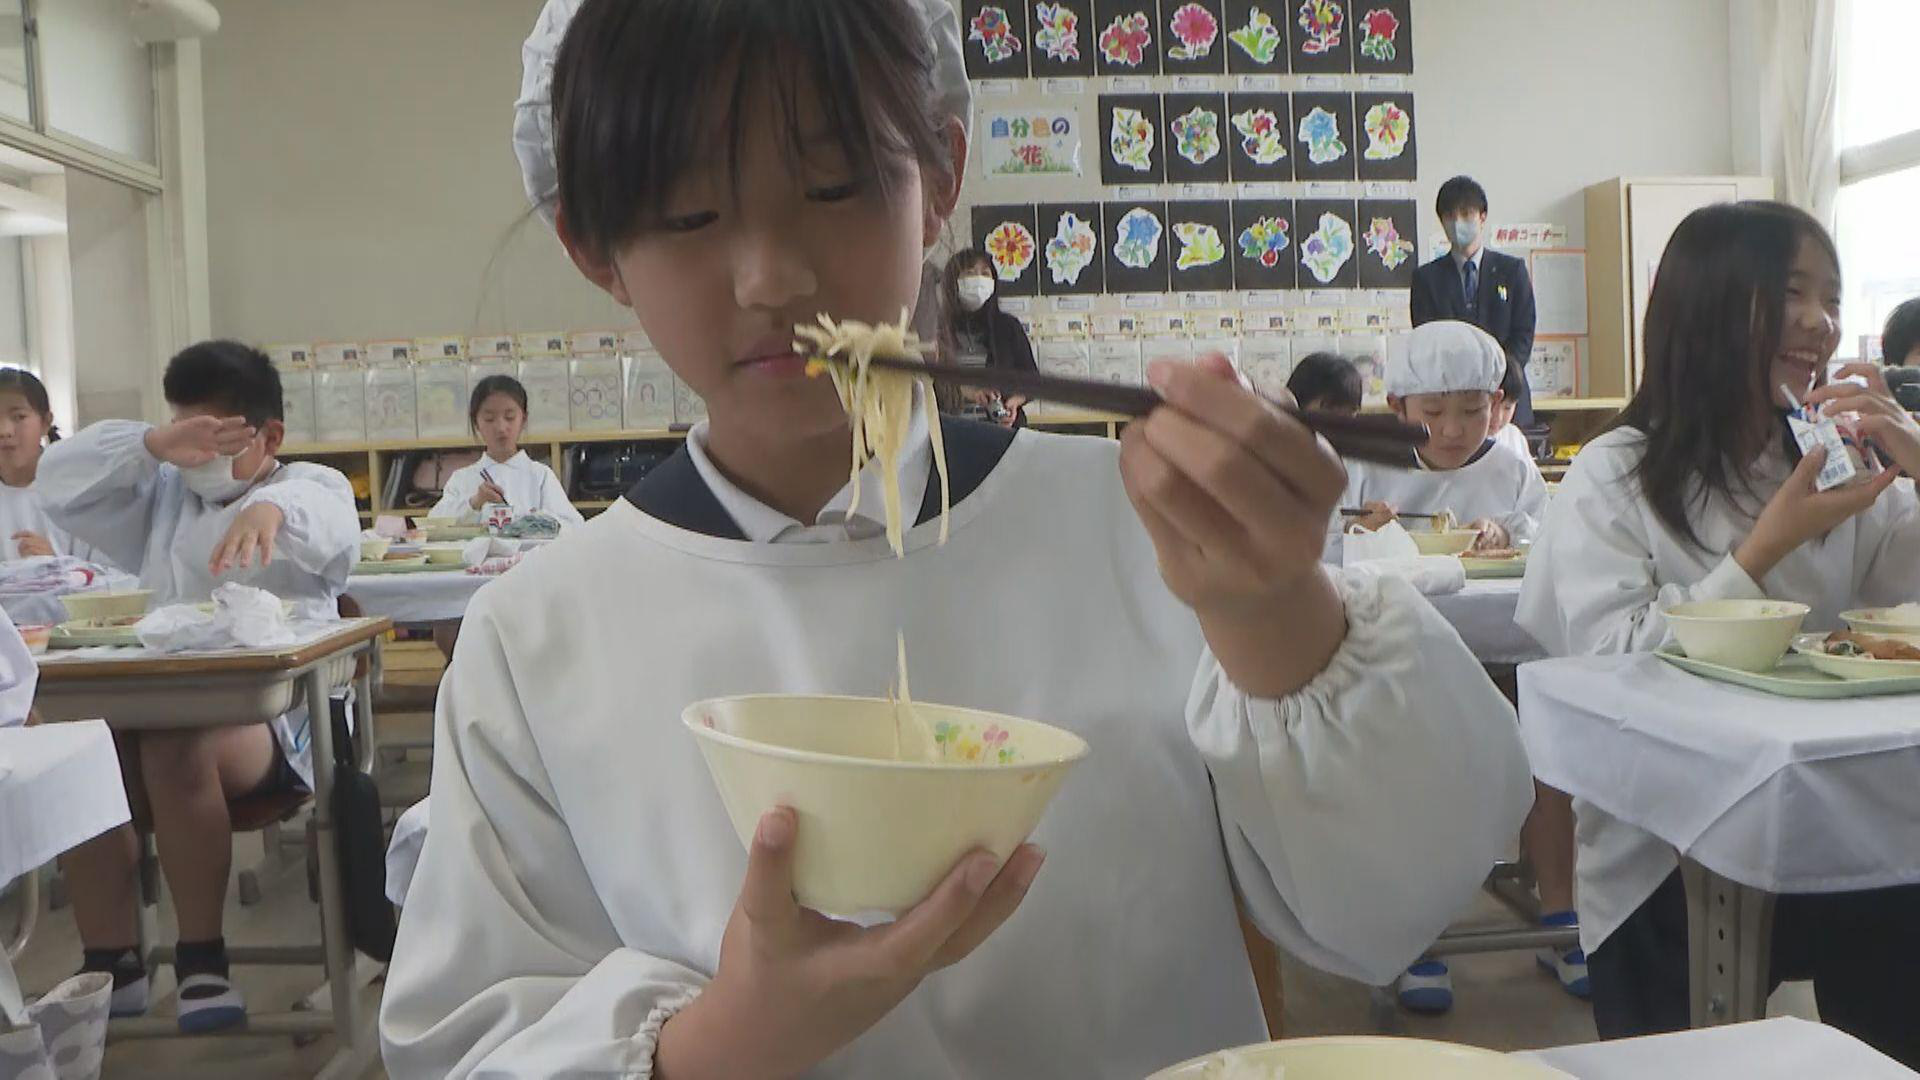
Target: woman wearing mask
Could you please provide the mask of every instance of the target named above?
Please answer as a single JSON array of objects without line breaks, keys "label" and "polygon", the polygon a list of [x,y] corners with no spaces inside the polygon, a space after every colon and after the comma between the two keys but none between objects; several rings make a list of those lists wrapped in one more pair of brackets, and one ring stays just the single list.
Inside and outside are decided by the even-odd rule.
[{"label": "woman wearing mask", "polygon": [[[964,249],[949,259],[944,277],[939,353],[944,362],[965,366],[1037,370],[1030,341],[1020,321],[999,308],[995,295],[992,261],[978,249]],[[1002,398],[998,391],[966,389],[952,399],[942,398],[942,410],[980,416],[1009,427],[1025,426],[1024,405],[1028,399],[1018,395]]]}]

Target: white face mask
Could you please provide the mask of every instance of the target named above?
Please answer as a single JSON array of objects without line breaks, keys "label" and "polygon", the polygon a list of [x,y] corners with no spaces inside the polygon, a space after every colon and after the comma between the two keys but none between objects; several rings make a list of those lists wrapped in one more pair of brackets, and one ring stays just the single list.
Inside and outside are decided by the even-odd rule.
[{"label": "white face mask", "polygon": [[994,283],[991,277],[974,275],[961,278],[957,283],[956,292],[962,307],[969,312],[979,311],[994,293]]},{"label": "white face mask", "polygon": [[1457,218],[1451,223],[1450,234],[1454,247],[1459,250],[1466,250],[1478,239],[1480,231],[1479,222],[1472,218]]},{"label": "white face mask", "polygon": [[234,476],[235,457],[231,455],[221,455],[200,466],[180,470],[188,488],[205,501],[216,503],[228,502],[246,492],[252,485],[252,479],[239,479]]}]

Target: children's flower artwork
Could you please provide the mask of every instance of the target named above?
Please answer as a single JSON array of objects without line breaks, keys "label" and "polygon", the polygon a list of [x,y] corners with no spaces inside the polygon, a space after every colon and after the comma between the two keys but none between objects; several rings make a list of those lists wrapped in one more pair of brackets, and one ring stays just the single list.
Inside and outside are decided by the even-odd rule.
[{"label": "children's flower artwork", "polygon": [[1225,251],[1219,232],[1213,225],[1191,222],[1182,222],[1174,224],[1174,231],[1182,246],[1175,265],[1181,270],[1216,264],[1225,258]]},{"label": "children's flower artwork", "polygon": [[1259,262],[1263,267],[1272,268],[1278,265],[1281,253],[1289,246],[1289,222],[1284,218],[1275,216],[1259,217],[1239,234],[1238,240],[1243,257]]},{"label": "children's flower artwork", "polygon": [[1203,164],[1220,153],[1219,120],[1218,114],[1201,106],[1197,106],[1186,113],[1174,118],[1170,125],[1177,151],[1183,157],[1196,165]]},{"label": "children's flower artwork", "polygon": [[1405,151],[1410,130],[1410,116],[1394,102],[1386,101],[1374,105],[1367,110],[1364,119],[1364,128],[1368,137],[1368,144],[1363,155],[1370,160],[1383,160],[1397,158]]},{"label": "children's flower artwork", "polygon": [[1096,253],[1098,238],[1092,226],[1070,210],[1061,214],[1057,224],[1055,236],[1047,242],[1045,258],[1052,281],[1057,284],[1076,284],[1080,275],[1092,261]]},{"label": "children's flower artwork", "polygon": [[1079,60],[1078,14],[1063,3],[1035,3],[1035,29],[1033,35],[1033,44],[1049,59],[1062,62]]},{"label": "children's flower artwork", "polygon": [[1101,34],[1099,42],[1102,53],[1109,63],[1130,67],[1140,66],[1144,61],[1146,48],[1151,44],[1151,21],[1146,14],[1138,11],[1116,17]]},{"label": "children's flower artwork", "polygon": [[1219,27],[1216,17],[1200,3],[1187,3],[1176,9],[1170,21],[1171,34],[1178,43],[1168,48],[1167,55],[1170,59],[1188,61],[1203,59],[1209,55],[1218,37]]},{"label": "children's flower artwork", "polygon": [[1254,109],[1235,114],[1231,121],[1241,136],[1241,151],[1253,162],[1260,165],[1270,165],[1287,157],[1284,133],[1276,115],[1268,109]]},{"label": "children's flower artwork", "polygon": [[1110,131],[1110,154],[1117,164],[1146,173],[1152,169],[1152,154],[1155,143],[1154,125],[1141,110],[1127,107],[1113,107]]},{"label": "children's flower artwork", "polygon": [[985,59],[991,63],[999,63],[1010,59],[1022,49],[1020,38],[1014,34],[1005,8],[994,6],[982,6],[972,19],[970,25],[969,40],[979,42]]},{"label": "children's flower artwork", "polygon": [[1300,46],[1302,52],[1308,55],[1319,55],[1333,51],[1340,45],[1344,19],[1344,9],[1341,0],[1303,0],[1299,8],[1298,23],[1306,35]]},{"label": "children's flower artwork", "polygon": [[1117,224],[1113,250],[1115,255],[1123,265],[1137,269],[1148,269],[1156,259],[1163,228],[1157,216],[1148,209],[1137,207],[1128,211]]},{"label": "children's flower artwork", "polygon": [[1228,38],[1255,62],[1263,65],[1272,63],[1282,40],[1282,35],[1269,16],[1257,7],[1250,7],[1249,20],[1246,25],[1229,33]]},{"label": "children's flower artwork", "polygon": [[1362,37],[1358,47],[1362,55],[1383,63],[1393,61],[1396,56],[1395,38],[1400,24],[1393,12],[1385,9],[1375,9],[1367,12],[1360,22]]},{"label": "children's flower artwork", "polygon": [[1022,224],[1015,222],[1002,222],[986,237],[986,250],[1000,280],[1009,282],[1018,280],[1032,263],[1035,253],[1035,242],[1032,233]]},{"label": "children's flower artwork", "polygon": [[1324,164],[1338,160],[1348,151],[1340,137],[1337,118],[1323,107],[1317,106],[1300,119],[1298,133],[1299,141],[1308,144],[1308,159],[1315,164]]},{"label": "children's flower artwork", "polygon": [[1363,238],[1367,251],[1378,257],[1387,269],[1394,270],[1413,253],[1414,243],[1400,237],[1390,217],[1373,217]]},{"label": "children's flower artwork", "polygon": [[1354,252],[1352,227],[1336,213],[1322,213],[1318,228],[1301,243],[1301,262],[1321,284],[1331,283]]}]

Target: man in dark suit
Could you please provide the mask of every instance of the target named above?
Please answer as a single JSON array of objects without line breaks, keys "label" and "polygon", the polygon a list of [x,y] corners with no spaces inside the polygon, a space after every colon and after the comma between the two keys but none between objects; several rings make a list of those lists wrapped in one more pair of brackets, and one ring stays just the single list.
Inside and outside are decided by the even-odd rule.
[{"label": "man in dark suit", "polygon": [[[1488,332],[1500,343],[1505,353],[1525,371],[1535,336],[1536,314],[1533,288],[1524,260],[1487,249],[1481,244],[1489,205],[1483,187],[1468,176],[1456,176],[1441,185],[1435,209],[1450,243],[1450,253],[1420,267],[1415,274],[1410,300],[1412,322],[1415,327],[1434,320],[1453,319],[1469,322]],[[1533,423],[1530,391],[1522,394],[1512,422],[1525,428]]]}]

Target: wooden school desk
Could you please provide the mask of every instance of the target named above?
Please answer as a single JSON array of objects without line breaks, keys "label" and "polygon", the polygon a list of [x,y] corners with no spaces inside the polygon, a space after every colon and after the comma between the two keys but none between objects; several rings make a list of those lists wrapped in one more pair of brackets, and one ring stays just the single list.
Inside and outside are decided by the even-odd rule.
[{"label": "wooden school desk", "polygon": [[1920,698],[1914,694],[1817,701],[1781,697],[1692,676],[1647,653],[1555,659],[1522,665],[1519,673],[1522,733],[1537,777],[1676,848],[1687,888],[1691,1022],[1698,1027],[1762,1018],[1766,1006],[1774,903],[1778,894],[1847,892],[1920,883],[1920,726]]},{"label": "wooden school desk", "polygon": [[[250,1014],[247,1026],[228,1032],[245,1036],[335,1034],[341,1046],[320,1077],[357,1077],[378,1055],[371,1010],[365,1008],[355,970],[355,953],[346,928],[345,900],[330,797],[334,774],[333,730],[325,704],[332,689],[354,682],[361,768],[372,766],[372,663],[356,675],[355,658],[375,650],[380,637],[391,629],[391,620],[381,617],[295,625],[299,640],[285,647],[162,655],[142,648],[88,649],[50,653],[40,658],[36,707],[48,722],[102,718],[116,732],[265,724],[303,699],[323,704],[311,710],[312,754],[316,796],[311,804],[319,871],[322,942],[319,947],[230,947],[229,958],[237,964],[322,964],[332,1008],[281,1014]],[[171,1018],[116,1020],[109,1026],[109,1038],[166,1037],[180,1034]],[[142,932],[150,941],[147,924],[153,913],[142,906]],[[143,946],[151,958],[158,956],[150,943]]]}]

